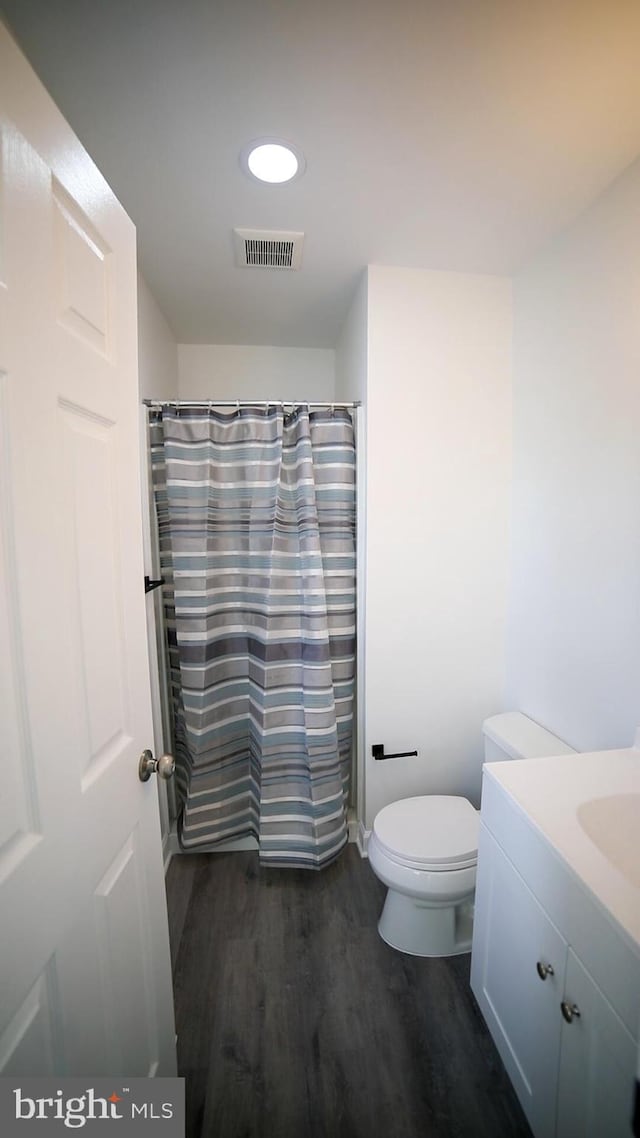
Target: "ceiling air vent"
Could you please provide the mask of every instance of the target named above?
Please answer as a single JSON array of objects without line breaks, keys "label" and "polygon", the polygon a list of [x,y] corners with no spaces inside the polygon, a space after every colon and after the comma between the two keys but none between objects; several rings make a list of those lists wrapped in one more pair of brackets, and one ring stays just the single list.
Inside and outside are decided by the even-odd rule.
[{"label": "ceiling air vent", "polygon": [[258,230],[237,228],[233,230],[236,256],[236,264],[240,267],[248,267],[293,270],[300,268],[304,235],[300,232]]}]

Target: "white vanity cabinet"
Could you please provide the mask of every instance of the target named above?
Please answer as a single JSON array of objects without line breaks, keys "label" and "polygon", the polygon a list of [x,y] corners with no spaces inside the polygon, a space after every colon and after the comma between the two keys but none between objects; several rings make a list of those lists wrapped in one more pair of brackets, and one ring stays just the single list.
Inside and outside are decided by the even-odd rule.
[{"label": "white vanity cabinet", "polygon": [[563,859],[497,780],[487,776],[485,767],[471,972],[472,989],[536,1138],[630,1138],[638,1044],[636,1038],[640,997],[640,951],[620,930]]},{"label": "white vanity cabinet", "polygon": [[536,1138],[551,1138],[556,1132],[556,1091],[560,1058],[561,1017],[567,945],[519,874],[485,827],[481,825],[472,960],[471,985],[510,1078]]}]

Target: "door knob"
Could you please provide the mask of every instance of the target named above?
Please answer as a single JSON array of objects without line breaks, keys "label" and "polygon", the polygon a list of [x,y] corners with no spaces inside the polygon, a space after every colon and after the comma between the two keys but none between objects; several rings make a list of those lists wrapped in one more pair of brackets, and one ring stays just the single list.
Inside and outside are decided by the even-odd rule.
[{"label": "door knob", "polygon": [[536,967],[539,978],[544,981],[548,975],[554,976],[554,970],[552,965],[541,961],[537,961]]},{"label": "door knob", "polygon": [[576,1004],[571,1004],[564,1000],[561,1004],[561,1011],[564,1018],[567,1023],[573,1023],[574,1018],[580,1018],[580,1011]]},{"label": "door knob", "polygon": [[175,766],[175,762],[174,757],[170,754],[164,754],[158,760],[154,759],[151,750],[145,749],[142,753],[139,760],[138,773],[140,781],[145,782],[150,778],[151,774],[157,773],[160,778],[167,780],[171,778],[174,772]]}]

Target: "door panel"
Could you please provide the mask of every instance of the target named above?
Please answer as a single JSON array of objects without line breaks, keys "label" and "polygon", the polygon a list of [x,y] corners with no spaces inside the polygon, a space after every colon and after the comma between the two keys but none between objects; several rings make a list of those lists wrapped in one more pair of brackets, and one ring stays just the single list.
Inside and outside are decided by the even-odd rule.
[{"label": "door panel", "polygon": [[109,312],[113,307],[111,294],[113,278],[110,268],[111,250],[74,201],[54,177],[51,190],[54,204],[56,293],[58,323],[105,357],[112,357],[114,348]]},{"label": "door panel", "polygon": [[[143,879],[140,872],[139,833],[136,829],[127,839],[95,891],[95,913],[97,941],[105,1005],[108,1009],[107,1034],[111,1062],[131,1074],[150,1076],[156,1073],[156,1056],[154,1050],[154,1007],[150,976],[146,973],[145,964],[154,949],[148,939],[148,918]],[[144,1003],[145,1015],[139,1015],[141,999]]]},{"label": "door panel", "polygon": [[[0,580],[0,644],[4,645],[0,658],[0,707],[2,711],[3,743],[2,792],[0,796],[0,883],[38,840],[36,789],[26,710],[22,694],[25,690],[25,677],[17,609],[17,581],[13,543],[13,524],[10,494],[3,492],[0,496]],[[10,474],[7,404],[7,375],[0,373],[0,486],[8,489]]]},{"label": "door panel", "polygon": [[40,1072],[44,1075],[52,1075],[56,1073],[54,1020],[59,1019],[59,1009],[57,1005],[54,962],[50,962],[42,974],[36,981],[7,1026],[0,1040],[0,1068],[5,1076],[20,1075],[26,1070]]},{"label": "door panel", "polygon": [[72,554],[70,567],[73,608],[76,617],[74,658],[81,700],[80,707],[87,739],[83,757],[83,786],[99,775],[105,764],[116,759],[131,739],[124,686],[126,667],[121,589],[117,563],[118,538],[115,495],[115,470],[117,455],[113,424],[88,414],[82,409],[66,405],[59,409],[60,450],[65,462],[66,495],[71,504],[66,539]]}]

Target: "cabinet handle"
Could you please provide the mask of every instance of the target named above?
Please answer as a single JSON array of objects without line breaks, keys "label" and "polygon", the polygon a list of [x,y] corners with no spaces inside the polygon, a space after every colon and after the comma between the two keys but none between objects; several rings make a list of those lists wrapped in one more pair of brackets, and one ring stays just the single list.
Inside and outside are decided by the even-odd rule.
[{"label": "cabinet handle", "polygon": [[546,980],[548,975],[554,976],[554,969],[552,965],[548,963],[544,963],[541,961],[537,961],[536,966],[537,972],[539,977],[542,981]]},{"label": "cabinet handle", "polygon": [[581,1014],[576,1004],[571,1004],[564,1000],[560,1005],[562,1014],[565,1020],[569,1024],[573,1022],[574,1018],[579,1018]]}]

